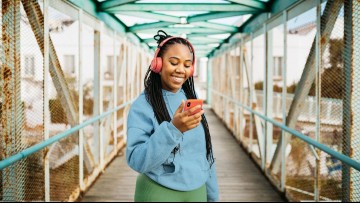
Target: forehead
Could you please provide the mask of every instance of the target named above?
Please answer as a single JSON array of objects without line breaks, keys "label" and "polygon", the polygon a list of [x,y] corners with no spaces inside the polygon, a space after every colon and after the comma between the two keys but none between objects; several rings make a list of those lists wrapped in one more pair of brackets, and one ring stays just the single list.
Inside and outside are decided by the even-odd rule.
[{"label": "forehead", "polygon": [[173,44],[168,46],[166,52],[164,54],[169,57],[174,56],[180,57],[188,59],[192,59],[192,52],[191,54],[190,49],[187,45],[181,44]]}]

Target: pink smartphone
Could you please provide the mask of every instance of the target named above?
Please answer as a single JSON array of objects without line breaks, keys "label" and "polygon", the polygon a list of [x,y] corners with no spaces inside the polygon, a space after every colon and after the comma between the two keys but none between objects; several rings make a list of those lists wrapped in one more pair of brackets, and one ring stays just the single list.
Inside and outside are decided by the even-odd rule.
[{"label": "pink smartphone", "polygon": [[190,99],[186,100],[184,108],[184,112],[185,111],[194,107],[198,105],[201,105],[201,108],[197,109],[196,111],[191,114],[192,115],[197,113],[201,111],[202,110],[203,100],[199,99]]}]

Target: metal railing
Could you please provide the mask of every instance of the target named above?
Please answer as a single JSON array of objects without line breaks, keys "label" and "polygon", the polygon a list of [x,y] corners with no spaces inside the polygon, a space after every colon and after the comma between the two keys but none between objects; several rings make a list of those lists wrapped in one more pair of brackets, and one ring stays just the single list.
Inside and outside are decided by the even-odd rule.
[{"label": "metal railing", "polygon": [[19,161],[37,152],[55,143],[56,142],[69,136],[83,128],[99,120],[108,116],[122,108],[132,103],[132,101],[123,104],[117,107],[102,114],[87,120],[81,124],[77,125],[70,129],[56,135],[35,145],[24,150],[10,157],[0,161],[0,170],[2,170],[18,161]]}]

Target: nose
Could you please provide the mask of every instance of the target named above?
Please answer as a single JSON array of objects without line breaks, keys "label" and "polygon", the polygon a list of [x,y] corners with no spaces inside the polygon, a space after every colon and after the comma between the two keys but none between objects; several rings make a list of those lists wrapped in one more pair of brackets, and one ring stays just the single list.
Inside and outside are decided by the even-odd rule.
[{"label": "nose", "polygon": [[176,68],[175,72],[176,70],[176,73],[185,73],[185,68],[182,64],[180,67]]}]

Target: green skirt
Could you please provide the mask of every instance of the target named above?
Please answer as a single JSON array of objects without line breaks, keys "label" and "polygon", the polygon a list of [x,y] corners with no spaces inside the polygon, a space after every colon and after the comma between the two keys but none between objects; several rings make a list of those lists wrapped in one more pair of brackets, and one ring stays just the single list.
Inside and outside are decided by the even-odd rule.
[{"label": "green skirt", "polygon": [[140,173],[138,177],[137,176],[135,195],[135,202],[206,202],[207,200],[206,186],[205,184],[199,188],[191,191],[179,191],[167,188],[157,183],[145,175]]}]

